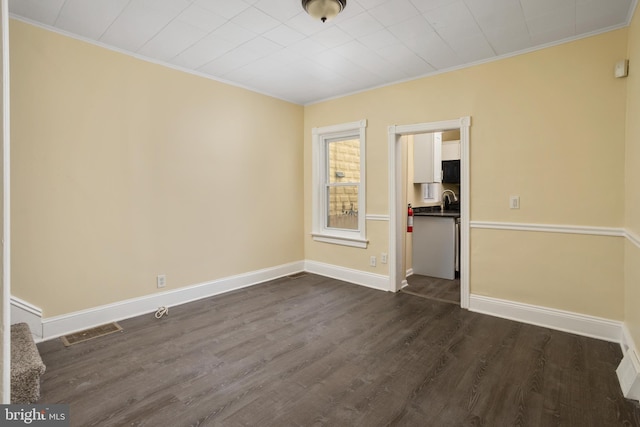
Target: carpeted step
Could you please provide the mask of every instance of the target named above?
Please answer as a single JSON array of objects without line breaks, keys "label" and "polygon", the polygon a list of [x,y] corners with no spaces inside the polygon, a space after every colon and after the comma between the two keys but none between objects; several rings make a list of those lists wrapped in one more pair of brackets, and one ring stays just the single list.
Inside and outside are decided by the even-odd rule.
[{"label": "carpeted step", "polygon": [[45,368],[27,323],[18,323],[11,326],[11,403],[16,404],[27,404],[37,402],[40,396],[40,377],[45,373]]}]

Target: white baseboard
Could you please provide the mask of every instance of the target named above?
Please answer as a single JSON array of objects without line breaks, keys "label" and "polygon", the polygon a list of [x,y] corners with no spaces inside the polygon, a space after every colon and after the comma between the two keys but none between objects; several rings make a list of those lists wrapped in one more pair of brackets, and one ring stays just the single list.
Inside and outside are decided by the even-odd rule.
[{"label": "white baseboard", "polygon": [[616,371],[621,389],[626,398],[640,401],[640,353],[630,333],[626,324],[623,324],[623,339],[621,345],[623,357]]},{"label": "white baseboard", "polygon": [[469,310],[490,315],[567,332],[617,343],[622,343],[622,322],[555,309],[476,295],[472,294],[470,298]]},{"label": "white baseboard", "polygon": [[234,290],[251,286],[281,277],[303,271],[304,263],[301,261],[242,274],[191,286],[122,301],[115,303],[44,319],[42,321],[42,339],[46,340],[107,323],[153,312],[160,306],[172,307]]},{"label": "white baseboard", "polygon": [[384,291],[389,291],[389,285],[390,281],[388,276],[361,271],[333,265],[307,260],[305,263],[305,271],[316,274],[371,288]]},{"label": "white baseboard", "polygon": [[17,297],[11,296],[10,301],[11,312],[10,313],[11,324],[22,323],[26,323],[29,327],[32,334],[36,340],[42,339],[42,310],[39,308]]},{"label": "white baseboard", "polygon": [[640,401],[640,358],[634,348],[630,348],[624,355],[622,360],[616,370],[617,375],[621,389],[625,398]]}]

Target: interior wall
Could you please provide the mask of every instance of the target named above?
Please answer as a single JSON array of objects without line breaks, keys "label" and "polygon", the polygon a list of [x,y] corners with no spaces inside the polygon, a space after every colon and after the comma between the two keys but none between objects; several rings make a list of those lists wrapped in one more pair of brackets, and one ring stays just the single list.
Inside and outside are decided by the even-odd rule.
[{"label": "interior wall", "polygon": [[640,309],[638,305],[640,298],[640,161],[640,111],[640,14],[636,8],[635,15],[629,28],[629,44],[627,57],[630,61],[629,76],[625,79],[627,84],[627,103],[625,173],[626,171],[625,191],[626,209],[625,213],[626,229],[634,235],[636,243],[628,241],[626,245],[625,280],[625,322],[637,347],[640,346]]},{"label": "interior wall", "polygon": [[[369,91],[305,107],[305,188],[311,188],[311,128],[367,118],[367,214],[388,214],[389,180],[387,126],[448,120],[471,115],[470,142],[470,221],[483,221],[615,227],[623,227],[625,123],[626,82],[613,78],[612,65],[627,53],[627,29],[622,29],[506,59]],[[601,245],[600,237],[541,234],[535,236],[540,248],[551,248],[560,241],[565,251],[570,252],[578,264],[603,260],[599,265],[603,273],[597,277],[574,276],[569,282],[550,275],[550,283],[540,287],[536,276],[530,276],[530,267],[520,246],[526,244],[530,232],[522,232],[507,245],[499,244],[504,234],[496,229],[471,233],[470,285],[473,293],[617,319],[623,318],[622,299],[602,311],[597,300],[602,294],[623,295],[623,256],[612,260],[606,251],[612,248],[621,255],[623,242]],[[347,248],[314,241],[309,237],[311,224],[311,198],[305,194],[305,258],[359,270],[388,274],[387,265],[368,266],[368,256],[377,255],[379,246],[388,251],[388,224],[378,233],[366,230],[372,246],[366,249]],[[491,261],[477,257],[477,248],[495,247],[493,256],[504,265],[514,265],[507,276]],[[564,266],[562,258],[544,259],[550,264],[539,267],[550,271],[560,271]],[[520,210],[509,209],[509,195],[520,195]]]},{"label": "interior wall", "polygon": [[12,173],[13,294],[43,309],[46,318],[158,292],[155,276],[165,273],[167,281],[164,291],[303,260],[302,107],[276,99],[144,61],[16,21],[11,21],[12,123]]}]

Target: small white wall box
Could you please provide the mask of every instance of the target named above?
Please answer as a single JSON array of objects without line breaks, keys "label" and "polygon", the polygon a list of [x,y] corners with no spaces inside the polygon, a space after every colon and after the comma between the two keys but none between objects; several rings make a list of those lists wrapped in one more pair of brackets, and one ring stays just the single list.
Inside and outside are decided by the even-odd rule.
[{"label": "small white wall box", "polygon": [[614,69],[614,76],[617,78],[627,77],[628,76],[628,72],[629,62],[626,58],[617,62],[616,63]]}]

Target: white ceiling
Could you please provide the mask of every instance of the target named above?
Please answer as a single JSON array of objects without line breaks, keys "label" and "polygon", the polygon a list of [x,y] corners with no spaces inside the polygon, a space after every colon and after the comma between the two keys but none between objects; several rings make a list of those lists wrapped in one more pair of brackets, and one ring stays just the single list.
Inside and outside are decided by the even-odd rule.
[{"label": "white ceiling", "polygon": [[315,21],[303,11],[300,0],[10,0],[9,6],[12,16],[123,51],[300,104],[304,104],[447,70],[627,25],[638,0],[347,0],[346,9],[331,22]]}]

